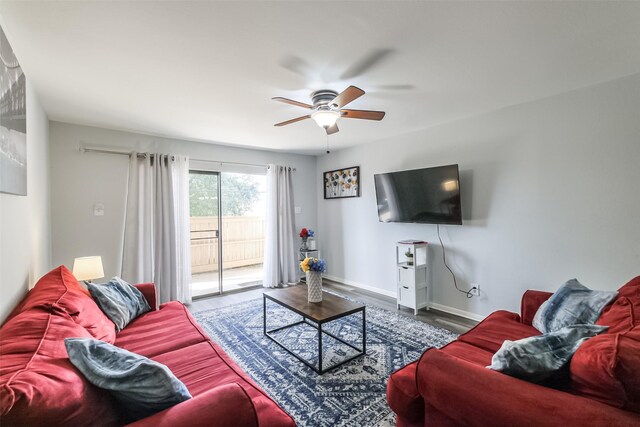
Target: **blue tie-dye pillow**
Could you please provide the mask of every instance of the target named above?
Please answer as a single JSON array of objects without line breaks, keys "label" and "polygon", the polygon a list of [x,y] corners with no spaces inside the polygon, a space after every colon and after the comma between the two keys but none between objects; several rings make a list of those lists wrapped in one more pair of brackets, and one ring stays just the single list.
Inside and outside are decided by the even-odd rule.
[{"label": "blue tie-dye pillow", "polygon": [[167,366],[102,341],[91,338],[65,338],[65,345],[71,363],[79,369],[89,382],[98,387],[109,391],[119,402],[131,421],[149,416],[191,398],[190,394],[186,387],[170,370]]},{"label": "blue tie-dye pillow", "polygon": [[567,326],[581,324],[585,325],[594,324],[597,320],[605,306],[617,295],[617,291],[598,291],[590,290],[575,279],[571,279],[564,284],[546,301],[542,304],[536,313],[532,322],[533,326],[543,333],[556,331]]},{"label": "blue tie-dye pillow", "polygon": [[513,341],[506,340],[501,347],[492,357],[492,363],[488,368],[519,378],[535,382],[541,382],[549,378],[565,366],[582,343],[589,338],[607,330],[607,326],[589,325],[571,325],[554,332]]},{"label": "blue tie-dye pillow", "polygon": [[144,313],[150,311],[150,307],[144,295],[136,288],[118,277],[115,277],[107,283],[103,284],[88,284],[88,289],[92,297],[100,308],[111,321],[115,324],[117,333],[125,327],[134,319]]}]

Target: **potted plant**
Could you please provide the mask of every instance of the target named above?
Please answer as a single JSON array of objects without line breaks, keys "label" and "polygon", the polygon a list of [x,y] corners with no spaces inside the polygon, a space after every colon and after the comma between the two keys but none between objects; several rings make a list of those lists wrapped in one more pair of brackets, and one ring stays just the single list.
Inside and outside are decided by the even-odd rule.
[{"label": "potted plant", "polygon": [[414,265],[414,254],[412,253],[411,252],[409,248],[405,253],[405,254],[407,261],[407,265],[411,266]]},{"label": "potted plant", "polygon": [[322,273],[326,272],[326,261],[322,259],[306,257],[300,264],[300,268],[306,273],[306,280],[308,288],[308,302],[322,302]]}]

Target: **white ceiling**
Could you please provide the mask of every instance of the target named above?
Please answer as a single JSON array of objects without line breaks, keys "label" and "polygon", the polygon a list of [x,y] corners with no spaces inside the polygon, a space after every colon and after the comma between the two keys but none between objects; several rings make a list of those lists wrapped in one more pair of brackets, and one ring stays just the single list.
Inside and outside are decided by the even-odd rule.
[{"label": "white ceiling", "polygon": [[[305,110],[271,101],[272,96],[283,96],[307,102],[310,91],[324,87],[340,91],[352,83],[368,92],[348,107],[383,110],[388,113],[382,122],[340,119],[341,131],[329,140],[333,149],[383,139],[392,142],[395,135],[640,72],[640,2],[321,2],[27,2],[1,1],[0,10],[10,42],[51,119],[181,138],[312,154],[323,152],[325,132],[309,120],[276,129],[272,124],[305,114]],[[389,50],[363,74],[342,81],[340,75],[381,50]],[[289,69],[301,69],[305,77]]]}]

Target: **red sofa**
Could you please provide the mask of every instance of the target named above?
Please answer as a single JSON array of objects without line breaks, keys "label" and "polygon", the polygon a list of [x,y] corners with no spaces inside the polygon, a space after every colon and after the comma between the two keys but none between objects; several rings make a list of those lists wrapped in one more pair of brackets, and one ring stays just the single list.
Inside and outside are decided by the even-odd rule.
[{"label": "red sofa", "polygon": [[44,276],[13,311],[0,329],[0,425],[49,426],[102,426],[123,425],[123,414],[109,393],[90,384],[68,360],[63,340],[67,337],[94,337],[163,363],[186,385],[193,398],[134,423],[130,426],[179,426],[295,426],[293,419],[262,391],[203,331],[182,303],[170,302],[157,307],[155,286],[151,284],[135,285],[146,297],[153,310],[137,318],[117,335],[113,323],[106,317],[67,268],[62,265]]},{"label": "red sofa", "polygon": [[551,388],[524,381],[486,368],[491,362],[492,355],[497,351],[505,340],[515,340],[541,334],[531,324],[533,317],[540,305],[553,294],[546,292],[528,291],[523,295],[520,315],[505,311],[495,312],[457,340],[439,349],[431,348],[424,352],[420,359],[395,372],[390,376],[387,387],[387,401],[397,416],[397,427],[424,426],[618,426],[640,426],[640,275],[619,289],[618,297],[606,307],[597,323],[609,326],[607,333],[591,338],[580,347],[571,360],[567,379]]}]

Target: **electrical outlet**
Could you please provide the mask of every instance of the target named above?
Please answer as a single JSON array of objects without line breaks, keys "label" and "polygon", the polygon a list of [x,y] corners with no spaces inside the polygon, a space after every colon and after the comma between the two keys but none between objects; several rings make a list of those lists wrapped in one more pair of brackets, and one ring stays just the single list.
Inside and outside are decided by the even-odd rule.
[{"label": "electrical outlet", "polygon": [[471,288],[470,293],[470,294],[475,296],[479,296],[480,294],[480,285],[476,283],[471,283],[472,290]]}]

